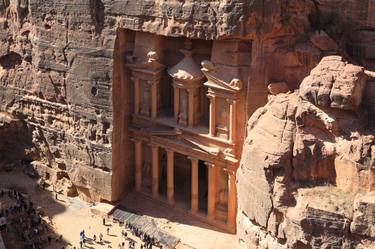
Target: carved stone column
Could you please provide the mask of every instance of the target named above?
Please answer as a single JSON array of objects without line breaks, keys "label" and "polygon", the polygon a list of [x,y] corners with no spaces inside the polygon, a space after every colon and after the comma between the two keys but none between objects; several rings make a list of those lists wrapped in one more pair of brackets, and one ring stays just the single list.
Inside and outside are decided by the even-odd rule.
[{"label": "carved stone column", "polygon": [[174,116],[176,123],[178,122],[180,109],[180,89],[176,86],[174,86]]},{"label": "carved stone column", "polygon": [[234,100],[228,99],[227,101],[229,104],[229,140],[232,144],[235,140],[236,136],[236,100]]},{"label": "carved stone column", "polygon": [[210,163],[206,163],[209,168],[208,171],[208,219],[213,220],[215,219],[216,207],[216,202],[217,182],[217,168],[215,164]]},{"label": "carved stone column", "polygon": [[209,109],[209,135],[213,137],[217,136],[216,135],[216,97],[213,95],[210,94],[206,96],[208,96],[210,100]]},{"label": "carved stone column", "polygon": [[158,197],[159,191],[159,147],[156,145],[151,145],[152,151],[152,193],[154,197]]},{"label": "carved stone column", "polygon": [[194,125],[195,119],[194,117],[196,113],[195,112],[196,108],[195,107],[196,103],[195,102],[195,96],[194,96],[196,89],[187,89],[188,95],[188,123],[189,127],[193,127]]},{"label": "carved stone column", "polygon": [[192,166],[192,171],[191,178],[192,176],[191,191],[191,211],[194,215],[195,214],[198,212],[198,206],[199,188],[199,184],[198,163],[198,159],[194,158],[188,158],[191,160]]},{"label": "carved stone column", "polygon": [[151,82],[151,104],[152,102],[151,109],[151,117],[154,119],[156,119],[158,114],[157,115],[158,107],[158,88],[157,90],[158,83],[156,82]]},{"label": "carved stone column", "polygon": [[167,194],[168,202],[173,205],[175,201],[174,198],[174,151],[170,150],[167,150]]},{"label": "carved stone column", "polygon": [[140,83],[139,79],[135,78],[132,79],[135,81],[134,88],[134,112],[135,114],[139,114],[140,110]]},{"label": "carved stone column", "polygon": [[228,170],[228,217],[227,221],[228,227],[233,230],[236,226],[236,220],[237,204],[237,200],[236,181],[236,174],[233,170]]},{"label": "carved stone column", "polygon": [[135,139],[134,141],[135,143],[135,189],[140,192],[142,189],[142,167],[143,163],[142,152],[142,140]]}]

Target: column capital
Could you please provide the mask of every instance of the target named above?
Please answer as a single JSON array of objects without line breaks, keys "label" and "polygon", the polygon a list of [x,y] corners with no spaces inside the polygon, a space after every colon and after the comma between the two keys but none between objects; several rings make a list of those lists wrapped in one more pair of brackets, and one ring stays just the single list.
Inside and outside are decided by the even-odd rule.
[{"label": "column capital", "polygon": [[236,174],[236,170],[235,170],[231,168],[225,167],[223,167],[223,170],[229,174]]},{"label": "column capital", "polygon": [[129,140],[135,143],[136,143],[144,141],[140,138],[134,137]]},{"label": "column capital", "polygon": [[190,93],[194,92],[196,89],[197,88],[186,88],[187,92]]},{"label": "column capital", "polygon": [[148,146],[154,149],[158,149],[160,146],[156,144],[152,143],[149,143]]},{"label": "column capital", "polygon": [[209,162],[204,162],[205,165],[209,167],[213,168],[217,167],[217,165],[213,163]]},{"label": "column capital", "polygon": [[226,100],[228,104],[236,104],[237,100],[238,99],[227,98]]},{"label": "column capital", "polygon": [[212,94],[213,93],[209,93],[206,95],[210,100],[211,98],[211,100],[216,98],[216,95]]},{"label": "column capital", "polygon": [[195,157],[189,156],[187,158],[192,161],[199,161],[199,159]]},{"label": "column capital", "polygon": [[175,152],[173,149],[169,148],[164,148],[164,149],[167,153],[168,154],[174,154]]}]

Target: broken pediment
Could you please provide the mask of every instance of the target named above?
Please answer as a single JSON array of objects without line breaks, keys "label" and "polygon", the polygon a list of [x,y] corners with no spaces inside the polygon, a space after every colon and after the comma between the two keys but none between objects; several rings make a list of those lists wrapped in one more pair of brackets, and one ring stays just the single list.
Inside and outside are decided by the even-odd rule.
[{"label": "broken pediment", "polygon": [[152,51],[147,54],[147,59],[145,60],[140,59],[136,57],[132,56],[127,57],[127,62],[128,60],[127,66],[134,72],[143,72],[147,74],[152,73],[158,74],[162,72],[166,67],[158,61],[158,53],[156,52]]},{"label": "broken pediment", "polygon": [[201,63],[202,67],[201,70],[208,80],[204,85],[210,88],[227,91],[234,93],[236,93],[243,88],[243,84],[239,77],[238,69],[226,66],[218,65],[214,65],[216,64],[206,60]]}]

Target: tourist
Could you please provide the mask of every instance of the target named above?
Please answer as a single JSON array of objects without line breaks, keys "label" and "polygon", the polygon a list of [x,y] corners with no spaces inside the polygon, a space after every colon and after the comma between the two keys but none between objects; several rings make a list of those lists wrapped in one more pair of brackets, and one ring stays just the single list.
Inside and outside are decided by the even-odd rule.
[{"label": "tourist", "polygon": [[99,236],[100,242],[101,244],[103,240],[103,236],[101,232]]},{"label": "tourist", "polygon": [[106,225],[106,221],[104,217],[102,220],[103,225],[105,226]]},{"label": "tourist", "polygon": [[109,226],[107,229],[107,235],[109,235],[110,230]]},{"label": "tourist", "polygon": [[93,235],[93,241],[96,242],[96,235]]}]

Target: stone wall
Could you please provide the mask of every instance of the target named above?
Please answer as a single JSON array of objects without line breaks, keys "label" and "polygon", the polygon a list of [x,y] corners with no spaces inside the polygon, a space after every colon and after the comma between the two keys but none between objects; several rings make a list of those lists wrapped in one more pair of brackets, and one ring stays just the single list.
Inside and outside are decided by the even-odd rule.
[{"label": "stone wall", "polygon": [[[132,174],[128,155],[122,152],[131,146],[127,131],[130,110],[128,98],[131,94],[127,88],[128,72],[124,65],[125,59],[132,51],[135,30],[166,36],[211,40],[230,39],[244,40],[251,47],[251,66],[246,65],[246,110],[244,116],[245,121],[261,106],[267,103],[269,83],[280,83],[289,90],[297,89],[302,81],[317,64],[322,56],[337,53],[345,55],[354,62],[362,64],[371,70],[375,68],[372,43],[374,39],[372,10],[374,1],[339,1],[349,4],[353,8],[342,8],[336,0],[315,1],[311,0],[195,0],[176,1],[147,0],[0,0],[0,110],[8,112],[23,121],[28,130],[30,146],[23,145],[27,150],[26,158],[32,160],[40,175],[52,174],[52,181],[69,180],[77,188],[80,195],[92,199],[117,200],[130,184],[129,176]],[[269,189],[268,183],[264,178],[258,189],[254,190],[254,196],[262,195],[260,190]],[[269,223],[267,207],[265,213],[259,216],[259,224]],[[254,172],[254,178],[260,173],[250,162],[246,167]],[[293,113],[292,106],[284,106],[286,100],[280,100],[280,106]],[[261,206],[269,207],[270,199],[261,198]],[[282,135],[285,142],[292,140],[290,132]],[[276,150],[277,154],[289,149],[287,145]],[[241,182],[245,186],[253,184],[250,180]],[[278,213],[273,213],[273,219],[280,219]],[[252,211],[252,205],[241,208]],[[276,172],[282,178],[283,172]],[[283,125],[294,125],[287,122]],[[250,197],[244,196],[245,201]]]}]

